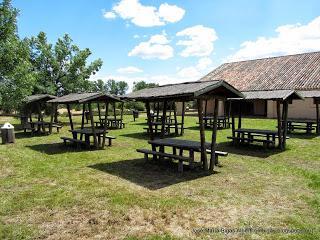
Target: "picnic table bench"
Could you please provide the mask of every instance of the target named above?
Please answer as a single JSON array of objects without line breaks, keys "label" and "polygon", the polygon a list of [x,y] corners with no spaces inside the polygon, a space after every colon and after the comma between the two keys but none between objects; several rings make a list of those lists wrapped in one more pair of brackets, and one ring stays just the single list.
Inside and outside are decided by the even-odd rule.
[{"label": "picnic table bench", "polygon": [[234,130],[233,135],[226,138],[231,139],[232,139],[234,144],[250,144],[254,142],[258,142],[263,143],[264,148],[265,147],[275,147],[275,141],[277,137],[278,139],[278,132],[276,131],[271,130],[255,129],[249,129],[242,128]]},{"label": "picnic table bench", "polygon": [[[106,123],[107,123],[107,127],[110,128],[118,128],[120,129],[125,128],[126,123],[122,121],[124,120],[121,118],[108,117]],[[105,119],[103,118],[101,118],[101,121],[96,121],[95,123],[96,127],[104,127]]]},{"label": "picnic table bench", "polygon": [[[179,160],[178,169],[179,172],[183,172],[183,162],[188,162],[190,168],[194,168],[196,164],[194,154],[196,152],[201,152],[201,143],[196,141],[168,138],[164,139],[158,139],[152,140],[148,142],[152,146],[152,150],[144,149],[137,149],[138,152],[145,154],[145,159],[148,160],[148,155],[152,155],[154,160],[157,160],[157,155],[161,159],[165,157],[171,159]],[[219,165],[218,156],[227,156],[228,153],[220,151],[215,151],[216,160],[215,165]],[[211,155],[211,144],[206,142],[206,153]],[[172,147],[172,153],[165,153],[165,147]],[[188,156],[183,156],[184,150],[189,152]],[[159,150],[156,149],[159,148]]]},{"label": "picnic table bench", "polygon": [[[46,131],[46,128],[50,129],[51,122],[40,121],[37,121],[33,122],[29,122],[25,123],[23,127],[25,133],[28,129],[29,130],[31,131],[31,135],[32,134],[39,132],[37,133],[47,133],[50,131]],[[52,128],[56,128],[58,133],[62,127],[63,126],[57,123],[52,123]]]},{"label": "picnic table bench", "polygon": [[315,120],[301,119],[288,119],[287,122],[287,128],[289,133],[294,131],[297,130],[305,130],[307,134],[309,134],[316,129],[317,123]]},{"label": "picnic table bench", "polygon": [[[229,118],[226,116],[218,116],[217,119],[217,128],[221,129],[226,128],[230,128],[231,124],[229,121]],[[212,116],[204,116],[203,119],[204,125],[207,129],[207,127],[213,128],[214,122],[214,117]]]},{"label": "picnic table bench", "polygon": [[[68,142],[74,143],[78,146],[84,145],[89,148],[90,146],[90,137],[93,137],[93,132],[92,128],[82,128],[84,129],[79,129],[69,130],[72,134],[72,138],[66,137],[61,137],[65,144]],[[97,137],[98,144],[100,147],[102,143],[102,139],[104,134],[104,130],[100,128],[96,128],[95,131],[95,133]],[[108,140],[108,145],[111,146],[112,144],[112,140],[117,138],[114,137],[109,135],[105,135],[106,140],[107,138]],[[106,130],[105,134],[108,132]],[[83,137],[84,135],[84,139],[83,141]]]},{"label": "picnic table bench", "polygon": [[[182,129],[181,128],[182,123],[166,122],[165,125],[165,134],[168,135],[170,134],[171,130],[172,129],[176,129],[174,128],[178,127],[178,131]],[[156,122],[152,122],[151,125],[153,129],[153,131],[156,135],[159,132],[161,132],[162,124],[162,122],[158,121]],[[148,134],[149,132],[149,127],[144,127],[143,129],[147,131]]]}]

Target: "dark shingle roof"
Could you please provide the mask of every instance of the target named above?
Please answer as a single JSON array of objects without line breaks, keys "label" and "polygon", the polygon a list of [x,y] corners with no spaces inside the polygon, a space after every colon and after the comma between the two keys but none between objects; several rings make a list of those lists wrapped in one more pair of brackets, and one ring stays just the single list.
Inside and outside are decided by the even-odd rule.
[{"label": "dark shingle roof", "polygon": [[242,92],[244,95],[246,100],[278,100],[297,99],[303,99],[303,97],[297,92],[293,90],[274,90],[272,91],[252,91]]},{"label": "dark shingle roof", "polygon": [[33,95],[26,97],[25,102],[26,103],[28,104],[40,101],[43,102],[45,102],[49,100],[57,98],[57,97],[52,95],[46,94],[35,94],[37,95]]},{"label": "dark shingle roof", "polygon": [[74,93],[70,94],[48,101],[50,103],[82,103],[92,101],[92,102],[99,101],[121,101],[118,97],[111,95],[103,93],[97,92],[93,93]]},{"label": "dark shingle roof", "polygon": [[146,100],[150,101],[158,99],[174,99],[185,98],[192,99],[201,95],[210,94],[210,93],[219,95],[227,97],[242,97],[242,94],[237,90],[227,83],[223,81],[207,81],[199,82],[201,81],[193,82],[188,82],[176,84],[172,84],[151,88],[144,89],[137,91],[131,93],[123,96],[124,99],[131,99],[142,100],[140,101]]},{"label": "dark shingle roof", "polygon": [[314,52],[310,53],[307,53],[292,55],[244,61],[228,63],[223,64],[202,78],[201,81],[206,81],[211,80],[222,79],[241,91],[281,90],[285,89],[294,90],[309,90],[320,89],[320,52]]}]

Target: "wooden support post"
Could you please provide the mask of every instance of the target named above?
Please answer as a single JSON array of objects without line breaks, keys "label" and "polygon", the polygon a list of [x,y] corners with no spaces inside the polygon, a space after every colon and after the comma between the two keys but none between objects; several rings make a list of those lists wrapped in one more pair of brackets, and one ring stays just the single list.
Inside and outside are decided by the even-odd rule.
[{"label": "wooden support post", "polygon": [[[157,102],[157,112],[155,121],[159,121],[159,117],[160,107],[160,102]],[[155,113],[154,112],[154,114],[155,114]]]},{"label": "wooden support post", "polygon": [[54,117],[56,106],[56,105],[54,102],[52,105],[51,112],[51,116],[49,130],[50,135],[52,133],[52,129]]},{"label": "wooden support post", "polygon": [[102,148],[106,147],[105,146],[106,135],[107,127],[107,122],[108,108],[109,102],[106,102],[105,105],[105,121],[103,126],[104,126],[103,138],[102,143]]},{"label": "wooden support post", "polygon": [[232,120],[231,118],[232,124],[231,122],[232,126],[231,125],[232,129],[232,136],[234,139],[235,135],[235,118],[234,114],[235,116],[234,111],[232,108],[231,110],[232,106],[232,102],[230,101],[230,109]]},{"label": "wooden support post", "polygon": [[216,145],[217,129],[217,120],[218,112],[219,100],[217,99],[215,99],[214,104],[214,119],[212,132],[211,149],[211,155],[210,162],[209,171],[213,172],[215,164],[216,164],[216,157],[215,153],[216,149]]},{"label": "wooden support post", "polygon": [[122,102],[121,105],[121,114],[120,112],[121,121],[121,123],[123,119],[124,107],[124,102]]},{"label": "wooden support post", "polygon": [[[81,125],[81,129],[84,129],[85,119],[85,115],[86,105],[87,104],[83,103],[82,114]],[[83,134],[80,135],[80,140],[84,139],[83,138]]]},{"label": "wooden support post", "polygon": [[207,111],[208,101],[206,98],[205,103],[205,107],[204,116],[207,117]]},{"label": "wooden support post", "polygon": [[87,104],[83,103],[82,116],[81,125],[81,129],[85,128],[84,127],[85,121],[85,115],[86,105]]},{"label": "wooden support post", "polygon": [[203,122],[203,100],[199,99],[198,100],[197,102],[198,106],[198,113],[200,128],[200,133],[201,151],[201,162],[202,160],[204,170],[206,171],[208,170],[208,166],[206,150],[205,141],[205,130]]},{"label": "wooden support post", "polygon": [[281,120],[282,120],[280,108],[280,101],[277,101],[277,119],[278,135],[278,139],[279,145],[278,145],[281,150],[283,149],[282,134],[282,124]]},{"label": "wooden support post", "polygon": [[175,130],[175,134],[178,135],[179,133],[178,125],[177,114],[177,109],[176,104],[177,103],[173,102],[173,106],[174,116]]},{"label": "wooden support post", "polygon": [[94,119],[92,109],[91,102],[89,102],[88,105],[90,118],[92,131],[94,143],[95,147],[98,148],[97,136],[96,135],[94,123]]},{"label": "wooden support post", "polygon": [[149,130],[150,139],[152,140],[154,139],[153,130],[151,117],[150,108],[150,104],[149,102],[145,102],[145,105],[147,113],[147,118]]},{"label": "wooden support post", "polygon": [[181,121],[181,131],[180,135],[183,135],[184,133],[184,124],[185,110],[185,101],[182,102],[182,106]]},{"label": "wooden support post", "polygon": [[67,109],[69,118],[70,126],[71,130],[75,130],[74,129],[72,118],[70,106],[70,104],[65,104],[67,105]]},{"label": "wooden support post", "polygon": [[101,116],[100,105],[101,104],[97,103],[98,113],[99,119],[100,125],[101,123]]},{"label": "wooden support post", "polygon": [[238,123],[238,129],[240,129],[242,125],[242,105],[240,100],[239,102],[239,108]]},{"label": "wooden support post", "polygon": [[319,102],[320,100],[316,100],[316,132],[319,136],[320,134],[320,121],[319,106]]},{"label": "wooden support post", "polygon": [[167,106],[167,102],[166,99],[163,103],[163,114],[162,121],[161,136],[162,138],[165,137],[166,121],[166,116]]},{"label": "wooden support post", "polygon": [[286,101],[284,101],[283,104],[284,113],[283,118],[283,140],[282,138],[283,144],[283,149],[287,148],[286,147],[286,143],[287,131],[287,127],[288,111],[288,102]]}]

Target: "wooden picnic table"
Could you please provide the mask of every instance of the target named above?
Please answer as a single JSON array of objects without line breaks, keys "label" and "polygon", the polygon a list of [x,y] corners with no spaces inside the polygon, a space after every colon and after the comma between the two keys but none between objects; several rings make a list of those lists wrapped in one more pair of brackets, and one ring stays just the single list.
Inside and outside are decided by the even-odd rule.
[{"label": "wooden picnic table", "polygon": [[[163,139],[157,139],[148,141],[148,142],[152,147],[152,151],[157,152],[157,151],[157,147],[159,147],[159,151],[158,152],[163,153],[165,153],[165,147],[172,147],[172,154],[175,155],[183,156],[183,151],[185,150],[189,152],[189,164],[190,168],[193,168],[195,164],[194,160],[194,153],[197,152],[201,152],[201,143],[197,141],[190,140],[186,140],[171,138],[165,138]],[[216,166],[218,163],[218,158],[217,156],[226,156],[227,154],[228,153],[217,151],[216,150]],[[207,153],[210,153],[211,145],[210,143],[205,143],[205,146],[207,150]],[[153,155],[153,159],[157,159],[155,155]],[[177,149],[179,152],[179,154],[177,154]]]},{"label": "wooden picnic table", "polygon": [[[177,132],[179,128],[178,126],[181,126],[182,124],[183,123],[166,122],[165,123],[165,133],[166,135],[170,134],[171,130],[170,132],[171,128],[172,128],[176,129],[177,127]],[[151,125],[155,134],[156,134],[160,131],[161,131],[162,122],[158,121],[153,121],[155,122],[151,122]],[[149,134],[149,128],[145,128],[147,131]],[[159,128],[160,126],[160,130]],[[178,134],[178,132],[176,133]]]},{"label": "wooden picnic table", "polygon": [[234,143],[243,143],[250,144],[254,142],[262,142],[265,147],[269,147],[271,146],[275,147],[275,141],[278,136],[278,131],[269,130],[257,129],[253,129],[242,128],[234,130],[233,135],[232,137],[228,137],[229,139],[231,138],[232,139]]},{"label": "wooden picnic table", "polygon": [[[90,136],[91,138],[94,134],[92,128],[82,128],[84,129],[79,128],[81,129],[68,130],[72,133],[74,141],[75,140],[82,140],[82,139],[84,135],[85,139],[84,141],[87,146],[90,146]],[[95,133],[98,139],[98,142],[99,146],[101,145],[102,141],[103,133],[104,135],[104,129],[96,128],[95,129]],[[107,132],[107,131],[105,132],[106,134]]]},{"label": "wooden picnic table", "polygon": [[[115,117],[110,116],[108,117],[107,118],[107,127],[121,128],[119,129],[121,129],[125,127],[125,123],[123,122],[123,118],[119,117],[113,118]],[[96,122],[95,121],[96,127],[104,127],[105,119],[106,118],[101,118],[101,120]]]},{"label": "wooden picnic table", "polygon": [[[33,121],[31,122],[27,122],[26,126],[24,128],[25,133],[27,129],[28,130],[32,130],[31,131],[32,134],[37,132],[38,133],[49,133],[49,129],[51,124],[51,122],[41,121]],[[59,132],[59,130],[62,126],[56,123],[52,123],[52,126],[57,128],[57,132]],[[46,131],[46,128],[48,128],[48,131]]]},{"label": "wooden picnic table", "polygon": [[[221,129],[224,128],[229,128],[230,126],[229,118],[226,116],[218,116],[217,119],[217,127]],[[203,119],[205,128],[206,127],[213,127],[214,125],[214,117],[212,116],[204,116]]]},{"label": "wooden picnic table", "polygon": [[313,132],[312,131],[316,129],[317,125],[317,123],[315,120],[307,119],[289,119],[288,118],[287,123],[288,132],[292,132],[296,130],[306,130],[307,135],[308,134]]}]

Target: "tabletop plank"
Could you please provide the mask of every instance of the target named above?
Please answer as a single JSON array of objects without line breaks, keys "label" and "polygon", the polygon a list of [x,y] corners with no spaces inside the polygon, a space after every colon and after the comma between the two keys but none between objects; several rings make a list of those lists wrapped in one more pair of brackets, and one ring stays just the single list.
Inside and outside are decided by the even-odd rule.
[{"label": "tabletop plank", "polygon": [[234,132],[241,133],[249,133],[264,134],[269,134],[276,135],[279,133],[276,131],[271,130],[257,129],[249,129],[242,128],[234,130]]}]

